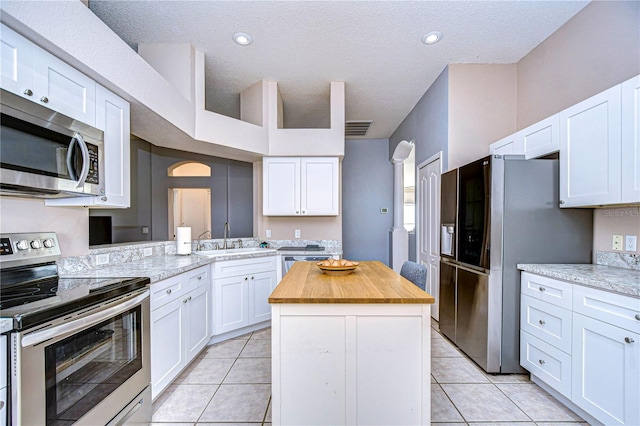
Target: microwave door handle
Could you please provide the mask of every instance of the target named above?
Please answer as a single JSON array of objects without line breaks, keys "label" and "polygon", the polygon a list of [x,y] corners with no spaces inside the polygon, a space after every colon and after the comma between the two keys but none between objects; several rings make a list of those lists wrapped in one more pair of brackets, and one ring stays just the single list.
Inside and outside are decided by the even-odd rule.
[{"label": "microwave door handle", "polygon": [[72,138],[67,148],[66,163],[69,176],[71,180],[76,181],[78,180],[76,176],[75,170],[74,159],[74,146],[77,142],[77,132]]},{"label": "microwave door handle", "polygon": [[74,133],[74,139],[77,140],[81,150],[83,162],[81,174],[77,180],[78,181],[77,188],[83,187],[85,182],[87,178],[90,167],[90,163],[89,152],[87,145],[80,133]]}]

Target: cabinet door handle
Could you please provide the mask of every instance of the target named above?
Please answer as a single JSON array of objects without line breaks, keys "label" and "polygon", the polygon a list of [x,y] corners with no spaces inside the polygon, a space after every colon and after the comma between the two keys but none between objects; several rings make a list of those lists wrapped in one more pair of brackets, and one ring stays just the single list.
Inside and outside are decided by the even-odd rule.
[{"label": "cabinet door handle", "polygon": [[635,317],[635,319],[640,321],[640,314],[636,314]]},{"label": "cabinet door handle", "polygon": [[560,200],[559,203],[561,205],[565,204],[565,200]]},{"label": "cabinet door handle", "polygon": [[542,359],[539,359],[539,364],[544,365],[545,363],[546,362]]},{"label": "cabinet door handle", "polygon": [[101,199],[101,201],[105,202],[109,199],[105,196],[102,196]]},{"label": "cabinet door handle", "polygon": [[25,89],[23,93],[24,95],[28,96],[32,96],[33,94],[32,90],[28,89]]},{"label": "cabinet door handle", "polygon": [[202,276],[198,276],[197,279],[200,280],[202,279]]},{"label": "cabinet door handle", "polygon": [[44,103],[48,103],[49,101],[49,99],[45,96],[44,96],[39,100]]},{"label": "cabinet door handle", "polygon": [[539,320],[539,324],[542,325],[546,324],[545,323],[545,321],[543,320]]},{"label": "cabinet door handle", "polygon": [[296,214],[299,214],[299,211],[296,211]]},{"label": "cabinet door handle", "polygon": [[247,281],[248,279],[248,277],[245,277],[244,280]]},{"label": "cabinet door handle", "polygon": [[626,343],[634,343],[635,341],[634,339],[629,337],[625,337],[625,339],[624,339]]},{"label": "cabinet door handle", "polygon": [[187,299],[185,299],[184,298],[183,303],[187,303]]},{"label": "cabinet door handle", "polygon": [[540,293],[541,292],[547,291],[546,290],[546,288],[541,286],[539,288]]},{"label": "cabinet door handle", "polygon": [[303,214],[305,214],[307,212],[303,210],[302,213]]},{"label": "cabinet door handle", "polygon": [[190,296],[186,299],[190,301],[192,298],[191,296]]},{"label": "cabinet door handle", "polygon": [[167,289],[166,292],[167,294],[171,294],[172,290],[171,289]]}]

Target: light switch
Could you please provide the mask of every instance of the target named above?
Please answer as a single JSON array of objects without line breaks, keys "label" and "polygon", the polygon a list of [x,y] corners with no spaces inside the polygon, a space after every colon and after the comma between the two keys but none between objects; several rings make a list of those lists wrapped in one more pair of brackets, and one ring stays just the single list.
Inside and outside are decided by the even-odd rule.
[{"label": "light switch", "polygon": [[625,251],[631,252],[635,252],[637,249],[637,236],[635,235],[626,235],[625,238]]},{"label": "light switch", "polygon": [[269,229],[268,228],[265,232],[266,238],[270,238],[272,237],[271,230]]},{"label": "light switch", "polygon": [[612,248],[613,250],[622,251],[623,243],[623,236],[621,235],[613,235],[613,239]]},{"label": "light switch", "polygon": [[150,247],[146,248],[144,248],[143,253],[144,257],[147,257],[152,256],[152,248]]},{"label": "light switch", "polygon": [[301,234],[300,229],[295,229],[294,234],[295,238],[300,238],[301,236]]},{"label": "light switch", "polygon": [[109,254],[107,253],[103,254],[100,254],[96,255],[96,266],[101,265],[108,264],[109,262]]}]

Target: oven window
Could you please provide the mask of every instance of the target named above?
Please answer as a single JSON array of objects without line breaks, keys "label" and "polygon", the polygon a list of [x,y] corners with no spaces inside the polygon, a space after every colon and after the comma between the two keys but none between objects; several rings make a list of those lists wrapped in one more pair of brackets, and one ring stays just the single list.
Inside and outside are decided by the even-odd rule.
[{"label": "oven window", "polygon": [[141,306],[133,309],[51,345],[45,348],[46,394],[46,413],[47,425],[69,425],[77,421],[142,368],[142,339]]}]

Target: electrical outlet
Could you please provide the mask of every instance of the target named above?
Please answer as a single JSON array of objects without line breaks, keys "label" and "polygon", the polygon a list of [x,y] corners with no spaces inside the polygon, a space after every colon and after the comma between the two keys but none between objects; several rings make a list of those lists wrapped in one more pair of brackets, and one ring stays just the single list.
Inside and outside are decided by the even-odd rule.
[{"label": "electrical outlet", "polygon": [[143,226],[142,229],[142,234],[149,234],[149,227],[145,226]]},{"label": "electrical outlet", "polygon": [[613,235],[613,239],[612,248],[613,250],[622,251],[623,243],[623,236],[621,235]]},{"label": "electrical outlet", "polygon": [[266,236],[266,238],[271,238],[272,236],[271,230],[269,229],[268,228],[265,232]]},{"label": "electrical outlet", "polygon": [[152,248],[150,247],[146,248],[144,248],[143,252],[143,256],[146,257],[152,256]]},{"label": "electrical outlet", "polygon": [[626,235],[625,238],[625,251],[631,252],[635,252],[637,249],[637,236],[635,235]]},{"label": "electrical outlet", "polygon": [[109,263],[109,254],[107,253],[103,254],[100,254],[96,255],[96,264],[97,266],[107,264]]},{"label": "electrical outlet", "polygon": [[300,238],[301,237],[301,233],[299,229],[295,229],[294,233],[294,237],[296,238]]}]

